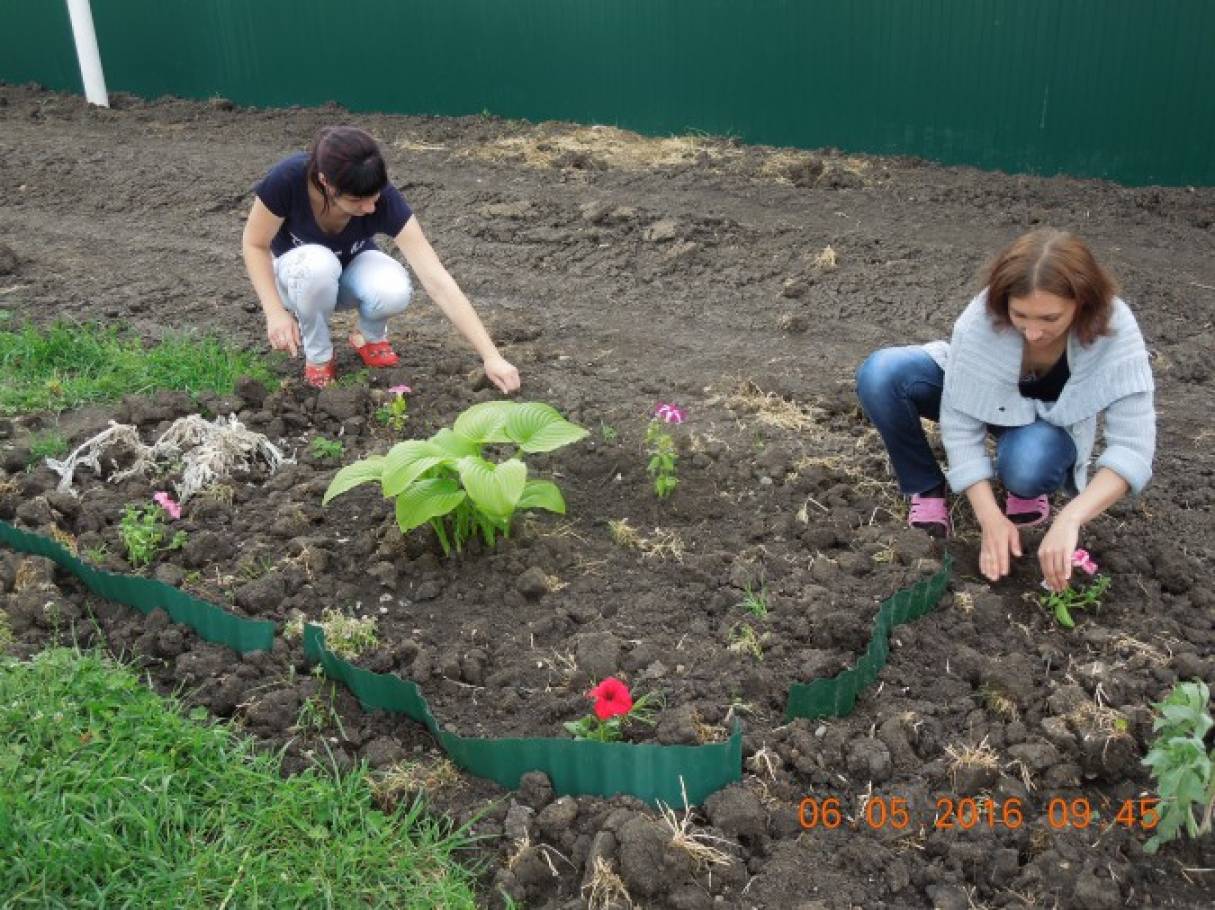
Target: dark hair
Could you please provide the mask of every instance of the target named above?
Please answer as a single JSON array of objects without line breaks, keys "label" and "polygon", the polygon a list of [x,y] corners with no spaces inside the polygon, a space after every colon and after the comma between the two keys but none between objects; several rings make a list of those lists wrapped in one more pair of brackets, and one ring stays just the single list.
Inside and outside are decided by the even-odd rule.
[{"label": "dark hair", "polygon": [[367,132],[355,126],[324,127],[318,131],[309,149],[307,179],[324,197],[324,208],[328,208],[329,198],[319,178],[323,174],[329,186],[336,194],[357,197],[368,197],[380,192],[388,182],[386,166],[377,143]]},{"label": "dark hair", "polygon": [[1086,345],[1107,332],[1113,299],[1118,290],[1115,281],[1098,263],[1086,244],[1073,234],[1053,229],[1043,228],[1024,234],[999,253],[987,272],[987,310],[998,325],[1009,326],[1009,301],[1011,297],[1024,298],[1039,290],[1074,301],[1077,305],[1073,328],[1081,342]]}]

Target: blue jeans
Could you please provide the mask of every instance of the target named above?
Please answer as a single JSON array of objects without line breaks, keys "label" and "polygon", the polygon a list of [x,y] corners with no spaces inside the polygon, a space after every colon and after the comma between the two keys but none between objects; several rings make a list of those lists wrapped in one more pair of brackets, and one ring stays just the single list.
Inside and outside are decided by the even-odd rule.
[{"label": "blue jeans", "polygon": [[367,343],[387,340],[387,318],[405,310],[411,300],[412,286],[408,271],[393,258],[377,250],[361,252],[343,269],[336,255],[327,248],[318,244],[304,244],[288,251],[274,260],[276,282],[283,304],[298,319],[305,356],[309,364],[327,363],[334,356],[328,321],[335,310],[357,307],[359,330]]},{"label": "blue jeans", "polygon": [[[869,356],[857,371],[857,392],[864,412],[877,429],[887,449],[902,492],[906,495],[925,493],[946,481],[927,440],[920,419],[939,420],[944,371],[920,346],[909,346],[880,349]],[[1041,420],[1024,426],[1008,427],[988,425],[997,442],[996,472],[1007,491],[1024,499],[1060,490],[1070,475],[1076,458],[1076,449],[1067,431]]]}]

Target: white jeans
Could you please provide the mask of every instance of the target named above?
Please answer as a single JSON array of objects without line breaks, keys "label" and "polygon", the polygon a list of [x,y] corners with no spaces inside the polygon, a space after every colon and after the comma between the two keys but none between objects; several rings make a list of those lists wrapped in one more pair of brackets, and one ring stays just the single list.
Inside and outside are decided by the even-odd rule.
[{"label": "white jeans", "polygon": [[359,330],[367,342],[387,340],[387,317],[404,311],[412,298],[412,283],[408,272],[403,265],[378,250],[365,251],[356,256],[344,270],[333,251],[318,244],[306,244],[293,248],[274,260],[274,271],[279,293],[285,306],[298,320],[306,359],[311,364],[327,363],[334,356],[328,320],[335,310],[357,307]]}]

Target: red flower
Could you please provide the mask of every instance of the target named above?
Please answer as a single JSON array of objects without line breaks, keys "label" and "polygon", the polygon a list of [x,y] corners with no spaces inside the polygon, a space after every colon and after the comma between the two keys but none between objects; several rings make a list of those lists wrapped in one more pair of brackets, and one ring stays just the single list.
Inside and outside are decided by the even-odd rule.
[{"label": "red flower", "polygon": [[615,677],[608,677],[602,681],[588,693],[588,697],[594,700],[593,711],[600,721],[605,721],[613,717],[628,714],[633,706],[633,701],[627,685]]}]

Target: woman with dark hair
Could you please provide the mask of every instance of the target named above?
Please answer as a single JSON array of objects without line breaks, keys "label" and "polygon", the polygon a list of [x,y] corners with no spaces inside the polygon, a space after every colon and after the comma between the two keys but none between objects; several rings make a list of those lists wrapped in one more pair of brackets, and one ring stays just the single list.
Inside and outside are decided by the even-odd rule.
[{"label": "woman with dark hair", "polygon": [[[1130,492],[1138,494],[1151,477],[1155,443],[1154,383],[1144,342],[1130,309],[1116,294],[1116,286],[1079,237],[1044,228],[1024,235],[1004,249],[989,268],[984,287],[956,321],[950,341],[878,350],[863,363],[856,376],[861,405],[882,436],[903,493],[910,496],[909,524],[941,538],[952,532],[946,487],[966,494],[982,531],[980,570],[992,582],[1010,573],[1010,558],[1022,555],[1019,528],[1045,524],[1052,516],[1048,495],[1063,487],[1077,495],[1058,512],[1037,551],[1047,587],[1058,592],[1068,585],[1080,528]],[[935,461],[920,420],[938,421],[948,463],[945,474]],[[1091,481],[1087,474],[1096,439],[1097,416],[1103,418],[1105,446]],[[999,507],[990,481],[998,475],[1007,493],[1003,510]],[[989,433],[996,438],[994,467],[985,447]]]},{"label": "woman with dark hair", "polygon": [[399,262],[375,248],[375,235],[390,235],[432,299],[481,357],[487,377],[504,393],[519,389],[518,370],[501,356],[470,303],[438,258],[404,198],[388,180],[385,162],[374,139],[361,129],[345,126],[320,129],[308,152],[293,155],[279,162],[255,187],[256,197],[243,233],[242,250],[246,267],[266,317],[267,335],[272,348],[296,355],[302,346],[305,356],[305,381],[321,389],[337,377],[328,320],[336,309],[358,308],[358,329],[348,339],[367,367],[389,367],[400,360],[388,340],[387,318],[404,310],[413,296],[409,273]]}]

